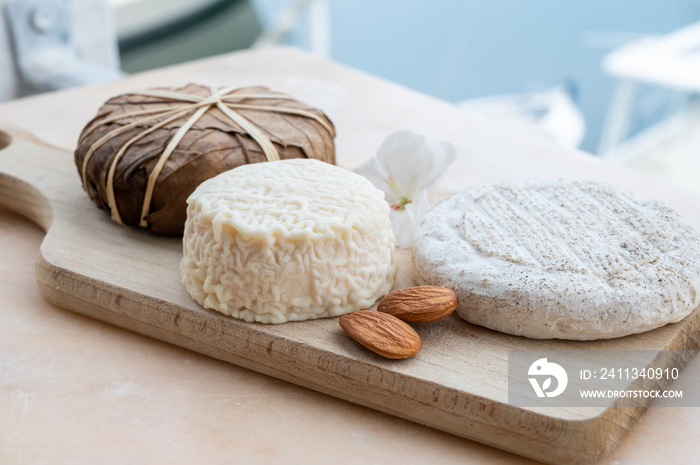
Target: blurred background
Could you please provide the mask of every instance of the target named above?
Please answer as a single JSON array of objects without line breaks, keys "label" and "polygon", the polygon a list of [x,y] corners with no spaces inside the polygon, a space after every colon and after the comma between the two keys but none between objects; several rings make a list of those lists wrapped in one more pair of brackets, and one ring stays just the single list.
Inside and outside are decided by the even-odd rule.
[{"label": "blurred background", "polygon": [[[47,90],[117,78],[123,75],[252,47],[280,44],[294,46],[453,103],[467,111],[478,111],[506,124],[522,125],[567,147],[574,147],[691,189],[700,190],[695,177],[700,174],[700,112],[696,97],[700,89],[700,20],[700,3],[696,0],[593,0],[570,2],[548,0],[217,0],[1,0],[5,19],[0,31],[0,101]],[[54,53],[60,62],[80,70],[81,80],[53,66],[48,77],[36,75],[36,67],[27,56],[50,35],[72,50]]]}]

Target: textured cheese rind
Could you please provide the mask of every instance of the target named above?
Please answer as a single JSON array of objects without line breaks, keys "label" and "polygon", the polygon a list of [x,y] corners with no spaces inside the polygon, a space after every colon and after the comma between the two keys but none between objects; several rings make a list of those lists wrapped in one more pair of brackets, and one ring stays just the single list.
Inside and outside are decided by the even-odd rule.
[{"label": "textured cheese rind", "polygon": [[424,218],[414,239],[413,258],[417,280],[421,283],[446,286],[455,290],[460,302],[457,313],[469,322],[506,333],[540,339],[551,338],[583,340],[611,338],[642,332],[681,320],[700,304],[700,235],[672,210],[658,202],[642,199],[611,186],[591,182],[559,181],[537,181],[463,190],[442,202]]},{"label": "textured cheese rind", "polygon": [[316,160],[298,159],[246,165],[216,176],[200,185],[188,200],[187,217],[183,239],[182,281],[190,295],[203,306],[249,322],[280,323],[340,315],[371,306],[377,299],[390,291],[396,277],[395,242],[389,218],[389,207],[382,192],[364,178],[349,171]]}]

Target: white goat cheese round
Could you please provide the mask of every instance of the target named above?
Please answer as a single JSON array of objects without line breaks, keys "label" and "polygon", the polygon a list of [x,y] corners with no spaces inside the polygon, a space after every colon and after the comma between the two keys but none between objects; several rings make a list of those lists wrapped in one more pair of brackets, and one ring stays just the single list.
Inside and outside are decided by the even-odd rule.
[{"label": "white goat cheese round", "polygon": [[362,176],[321,161],[306,159],[295,159],[245,165],[219,175],[201,184],[189,198],[183,242],[182,281],[190,295],[203,306],[249,322],[280,323],[340,315],[368,307],[391,290],[396,276],[395,241],[389,218],[389,208],[383,193]]},{"label": "white goat cheese round", "polygon": [[417,280],[422,283],[445,286],[454,290],[459,298],[458,314],[469,322],[506,333],[534,338],[552,338],[585,340],[617,337],[642,332],[681,320],[700,305],[700,235],[673,210],[656,201],[643,199],[609,185],[579,181],[534,181],[468,189],[453,195],[436,206],[424,219],[414,240],[413,259]]}]

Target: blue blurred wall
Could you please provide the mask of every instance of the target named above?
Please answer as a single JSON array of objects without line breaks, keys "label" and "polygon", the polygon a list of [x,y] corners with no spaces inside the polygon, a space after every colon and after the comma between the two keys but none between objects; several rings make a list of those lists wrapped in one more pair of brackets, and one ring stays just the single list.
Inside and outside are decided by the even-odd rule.
[{"label": "blue blurred wall", "polygon": [[[614,82],[601,71],[601,58],[609,50],[641,35],[666,33],[700,19],[700,0],[590,0],[586,1],[524,0],[331,0],[332,58],[338,61],[437,97],[454,102],[489,95],[536,90],[572,79],[579,88],[579,100],[587,121],[587,135],[581,147],[585,150],[595,152]],[[281,5],[288,3],[284,0],[253,0],[263,24],[272,20]],[[289,39],[292,44],[304,46],[308,43],[303,20],[300,29]]]}]

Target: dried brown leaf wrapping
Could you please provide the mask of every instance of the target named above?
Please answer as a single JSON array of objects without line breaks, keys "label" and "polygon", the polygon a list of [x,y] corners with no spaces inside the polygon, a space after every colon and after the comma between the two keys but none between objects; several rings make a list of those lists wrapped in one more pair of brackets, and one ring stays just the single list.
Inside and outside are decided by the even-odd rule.
[{"label": "dried brown leaf wrapping", "polygon": [[[186,217],[186,200],[200,183],[227,170],[249,163],[265,162],[266,158],[258,143],[239,126],[216,107],[211,107],[185,135],[165,164],[157,179],[147,217],[148,228],[157,233],[175,235],[182,233]],[[117,164],[114,177],[115,201],[123,224],[138,226],[149,176],[167,144],[191,113],[190,113],[139,139],[128,148]],[[335,164],[334,134],[314,119],[303,116],[260,110],[237,109],[237,111],[264,132],[274,145],[281,159],[298,158],[313,158]],[[130,94],[124,94],[111,99],[101,107],[96,118],[85,126],[75,152],[75,162],[82,177],[83,160],[94,143],[116,129],[140,120],[144,117],[129,117],[98,126],[92,133],[87,130],[101,120],[146,109],[169,108],[183,103],[169,101],[165,98]],[[107,198],[107,171],[117,152],[134,137],[156,124],[158,120],[141,124],[111,138],[94,152],[86,165],[87,193],[97,206],[111,214]],[[245,98],[236,103],[292,108],[308,111],[325,120],[332,129],[332,124],[322,111],[295,100]],[[173,89],[177,92],[209,96],[208,88],[190,83],[185,88]],[[236,93],[257,94],[276,94],[262,86],[237,89]]]}]

